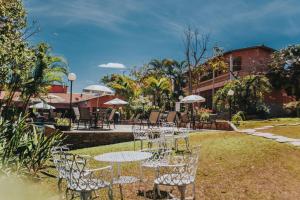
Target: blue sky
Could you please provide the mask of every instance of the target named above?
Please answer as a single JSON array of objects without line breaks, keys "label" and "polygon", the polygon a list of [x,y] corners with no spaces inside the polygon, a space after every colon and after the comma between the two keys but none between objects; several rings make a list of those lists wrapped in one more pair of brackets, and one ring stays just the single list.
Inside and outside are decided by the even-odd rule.
[{"label": "blue sky", "polygon": [[40,32],[32,38],[33,42],[45,41],[51,45],[55,54],[63,56],[67,59],[71,71],[76,73],[78,78],[74,85],[75,91],[79,91],[87,85],[97,83],[103,75],[114,73],[127,73],[132,66],[140,66],[154,58],[171,58],[181,60],[185,57],[182,39],[184,29],[188,26],[197,27],[202,33],[210,33],[210,46],[217,44],[227,50],[262,44],[278,49],[291,44],[300,43],[300,0],[214,0],[210,1],[198,0],[24,0],[29,16],[29,21],[36,20],[41,28]]}]

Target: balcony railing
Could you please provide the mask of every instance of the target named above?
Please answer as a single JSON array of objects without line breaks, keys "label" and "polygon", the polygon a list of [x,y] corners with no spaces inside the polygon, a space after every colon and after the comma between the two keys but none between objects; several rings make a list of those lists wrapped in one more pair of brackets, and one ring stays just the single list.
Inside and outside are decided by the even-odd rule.
[{"label": "balcony railing", "polygon": [[[209,79],[209,80],[204,81],[194,84],[193,85],[193,89],[197,88],[202,87],[208,86],[213,84],[213,79]],[[230,79],[229,73],[225,73],[227,74],[223,74],[216,77],[215,78],[214,80],[215,84],[219,82],[222,82]]]}]

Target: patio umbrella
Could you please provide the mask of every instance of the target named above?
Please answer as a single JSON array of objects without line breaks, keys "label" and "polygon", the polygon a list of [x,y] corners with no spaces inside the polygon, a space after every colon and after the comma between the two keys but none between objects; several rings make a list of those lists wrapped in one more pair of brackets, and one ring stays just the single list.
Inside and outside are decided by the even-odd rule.
[{"label": "patio umbrella", "polygon": [[179,102],[183,103],[187,103],[192,104],[192,111],[191,115],[192,115],[193,126],[195,126],[195,118],[193,112],[193,105],[194,103],[205,102],[205,98],[201,96],[197,95],[190,95],[185,97]]},{"label": "patio umbrella", "polygon": [[[109,95],[113,95],[115,92],[111,89],[108,87],[101,85],[90,85],[86,87],[83,90],[83,92],[87,93],[91,93],[97,95],[95,96],[106,95],[104,94]],[[99,99],[99,98],[97,98],[97,107],[98,109]]]},{"label": "patio umbrella", "polygon": [[115,92],[111,89],[105,86],[101,85],[90,85],[86,87],[83,90],[83,92],[91,93],[100,94],[114,94]]},{"label": "patio umbrella", "polygon": [[119,106],[128,104],[129,103],[125,101],[118,98],[114,98],[116,99],[113,99],[109,101],[104,103],[106,105],[113,105],[114,107],[119,105]]},{"label": "patio umbrella", "polygon": [[129,103],[125,101],[118,98],[114,98],[116,99],[113,99],[109,101],[104,103],[106,105],[125,105]]},{"label": "patio umbrella", "polygon": [[30,108],[43,109],[47,110],[54,109],[55,109],[55,107],[48,104],[44,102],[41,102],[30,106]]},{"label": "patio umbrella", "polygon": [[42,99],[47,102],[52,103],[59,103],[64,102],[64,99],[61,97],[53,94],[49,94],[47,95],[42,97],[41,99]]},{"label": "patio umbrella", "polygon": [[201,96],[197,95],[190,95],[185,97],[179,102],[184,103],[194,103],[201,102],[205,102],[205,98]]}]

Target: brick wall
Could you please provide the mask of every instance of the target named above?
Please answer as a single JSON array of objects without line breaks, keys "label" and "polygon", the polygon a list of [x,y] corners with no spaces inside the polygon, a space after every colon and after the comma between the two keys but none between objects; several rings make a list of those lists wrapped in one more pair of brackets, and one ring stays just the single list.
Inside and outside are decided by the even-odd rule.
[{"label": "brick wall", "polygon": [[62,133],[66,136],[66,138],[64,142],[66,144],[71,144],[70,148],[75,149],[80,148],[91,147],[95,146],[106,145],[124,142],[131,141],[133,140],[133,134],[130,132],[109,132],[111,133],[105,132],[101,132],[81,131],[79,132],[66,132]]}]

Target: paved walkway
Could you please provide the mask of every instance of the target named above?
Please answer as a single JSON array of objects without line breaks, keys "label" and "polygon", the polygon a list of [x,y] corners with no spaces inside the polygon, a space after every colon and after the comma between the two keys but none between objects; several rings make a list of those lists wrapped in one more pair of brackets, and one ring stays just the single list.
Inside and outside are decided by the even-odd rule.
[{"label": "paved walkway", "polygon": [[[257,128],[252,129],[248,129],[236,130],[237,132],[244,133],[250,135],[261,137],[262,137],[276,141],[282,143],[286,143],[290,144],[294,146],[300,147],[300,139],[289,138],[284,136],[276,135],[275,135],[271,133],[265,132],[260,132],[263,130],[279,126],[284,126],[280,124],[281,125],[271,126],[265,126]],[[300,124],[286,124],[290,126],[295,125],[300,125]]]}]

